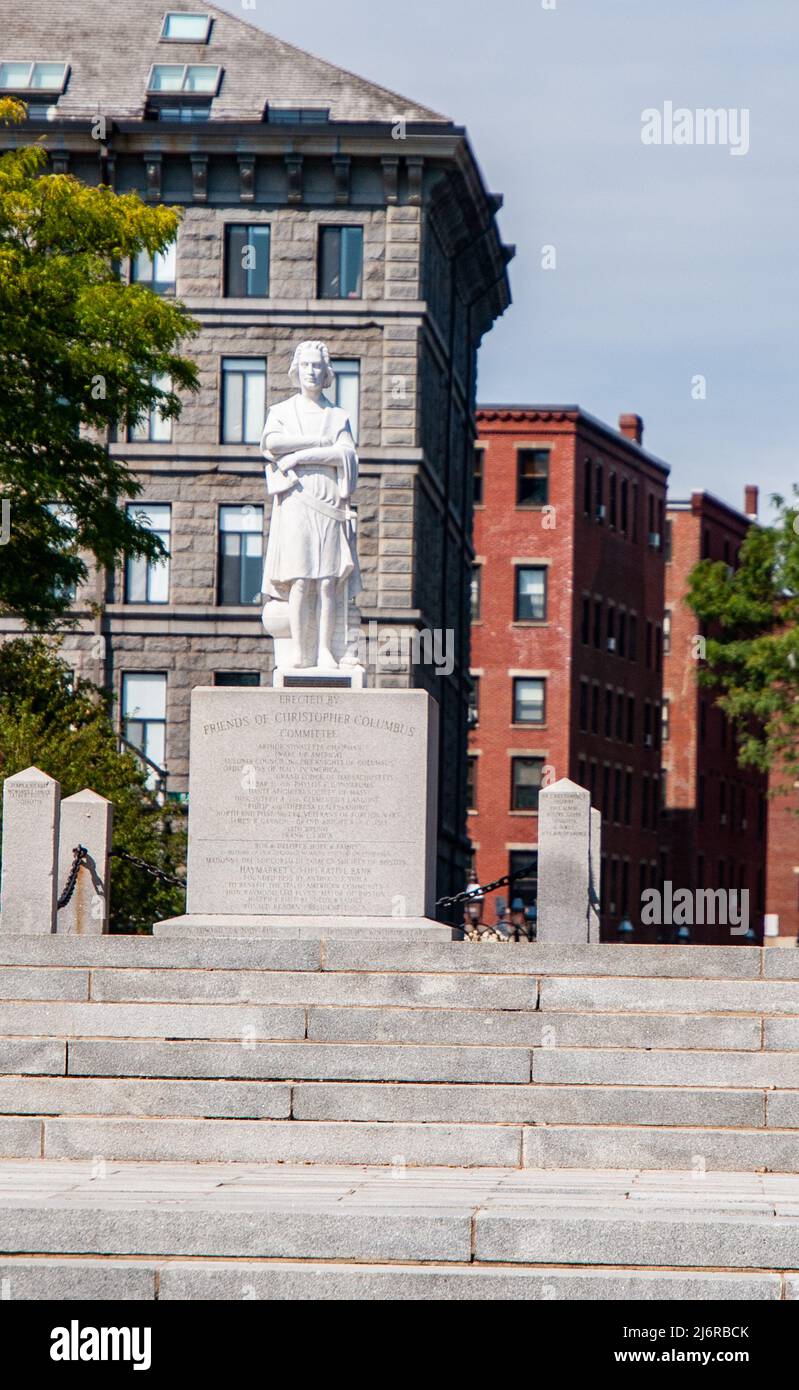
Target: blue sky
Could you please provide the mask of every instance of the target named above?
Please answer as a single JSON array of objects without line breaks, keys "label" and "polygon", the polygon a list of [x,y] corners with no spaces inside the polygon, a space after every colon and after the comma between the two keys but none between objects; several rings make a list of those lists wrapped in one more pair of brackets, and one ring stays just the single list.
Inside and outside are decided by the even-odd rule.
[{"label": "blue sky", "polygon": [[[647,447],[672,466],[672,495],[704,487],[740,507],[745,483],[758,482],[764,495],[787,490],[799,476],[796,403],[799,368],[799,154],[795,106],[799,60],[799,3],[787,0],[553,0],[495,0],[301,0],[257,0],[253,11],[236,0],[217,0],[221,7],[307,50],[446,113],[467,127],[489,187],[506,195],[500,220],[503,237],[519,247],[511,272],[514,304],[480,349],[479,397],[487,401],[575,403],[614,425],[623,410],[644,416]],[[690,110],[725,107],[749,111],[751,149],[742,157],[719,145],[646,146],[641,141],[642,111],[668,102]],[[541,247],[557,248],[557,269],[541,269]],[[707,399],[694,399],[692,384],[698,375],[706,378]]]}]

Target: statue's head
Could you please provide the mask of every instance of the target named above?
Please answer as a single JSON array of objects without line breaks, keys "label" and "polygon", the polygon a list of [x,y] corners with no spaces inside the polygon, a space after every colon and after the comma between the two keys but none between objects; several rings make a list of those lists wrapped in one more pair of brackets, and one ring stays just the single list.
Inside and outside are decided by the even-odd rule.
[{"label": "statue's head", "polygon": [[335,380],[335,374],[331,364],[329,350],[324,342],[316,340],[308,340],[301,343],[295,351],[289,374],[290,383],[299,390],[302,386],[315,385],[320,386],[324,390],[332,386]]}]

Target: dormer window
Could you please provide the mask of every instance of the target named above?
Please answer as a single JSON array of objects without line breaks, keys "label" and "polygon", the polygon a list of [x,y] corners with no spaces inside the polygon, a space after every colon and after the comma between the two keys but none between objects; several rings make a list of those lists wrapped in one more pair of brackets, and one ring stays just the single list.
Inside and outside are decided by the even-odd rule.
[{"label": "dormer window", "polygon": [[282,108],[269,105],[267,115],[269,123],[292,125],[301,124],[311,124],[315,125],[324,124],[329,121],[329,108],[303,107]]},{"label": "dormer window", "polygon": [[167,12],[164,17],[160,39],[164,41],[204,44],[208,42],[212,20],[210,15],[195,13]]},{"label": "dormer window", "polygon": [[61,94],[65,87],[69,68],[68,64],[61,62],[31,61],[0,61],[0,90],[23,93],[29,91],[42,91]]},{"label": "dormer window", "polygon": [[219,66],[202,64],[156,64],[151,68],[147,86],[148,93],[157,94],[173,93],[217,95],[221,78],[222,70]]}]

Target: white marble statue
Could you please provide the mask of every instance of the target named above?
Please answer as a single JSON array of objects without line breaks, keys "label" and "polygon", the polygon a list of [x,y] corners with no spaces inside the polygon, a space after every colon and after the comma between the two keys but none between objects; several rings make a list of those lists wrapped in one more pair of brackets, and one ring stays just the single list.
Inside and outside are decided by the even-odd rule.
[{"label": "white marble statue", "polygon": [[261,447],[266,460],[266,485],[273,502],[262,589],[268,600],[264,613],[264,626],[277,639],[291,635],[290,659],[277,663],[291,669],[336,670],[357,661],[346,654],[347,606],[362,589],[351,506],[358,483],[358,458],[347,414],[330,403],[323,392],[336,380],[325,343],[307,340],[297,347],[288,377],[299,393],[273,406],[268,412]]}]

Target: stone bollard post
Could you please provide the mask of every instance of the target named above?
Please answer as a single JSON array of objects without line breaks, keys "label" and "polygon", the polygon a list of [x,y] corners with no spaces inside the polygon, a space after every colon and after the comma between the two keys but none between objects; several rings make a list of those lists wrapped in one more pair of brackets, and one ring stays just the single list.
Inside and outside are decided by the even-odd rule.
[{"label": "stone bollard post", "polygon": [[4,935],[49,934],[55,932],[56,906],[59,889],[57,882],[60,784],[34,766],[5,779],[3,791],[2,880],[0,884],[0,928]]},{"label": "stone bollard post", "polygon": [[64,885],[72,867],[75,847],[82,844],[88,852],[88,860],[81,866],[73,894],[68,904],[57,913],[57,934],[84,935],[104,934],[108,932],[109,876],[113,807],[110,801],[86,788],[61,802],[59,868],[58,879],[60,887]]},{"label": "stone bollard post", "polygon": [[588,939],[591,944],[599,944],[601,940],[600,906],[601,902],[601,859],[602,815],[598,809],[592,808],[590,812],[590,873],[589,932]]},{"label": "stone bollard post", "polygon": [[538,866],[538,943],[586,944],[589,940],[591,825],[590,793],[567,778],[541,791],[539,801]]}]

